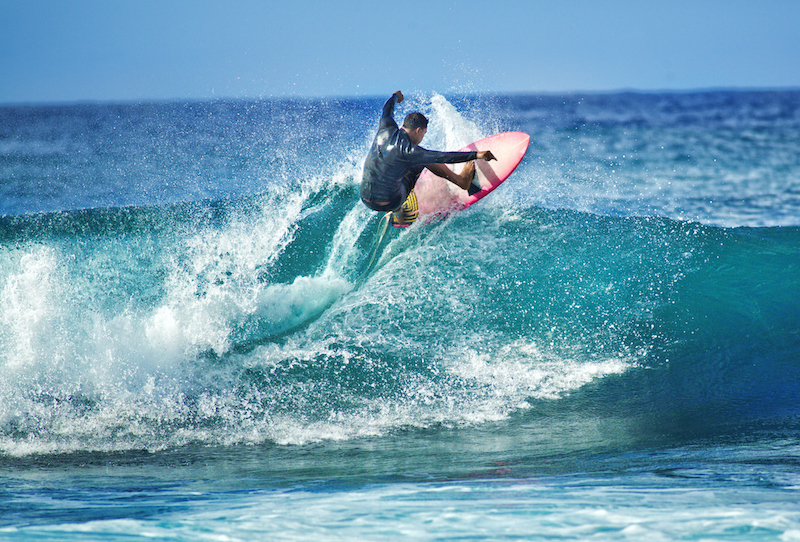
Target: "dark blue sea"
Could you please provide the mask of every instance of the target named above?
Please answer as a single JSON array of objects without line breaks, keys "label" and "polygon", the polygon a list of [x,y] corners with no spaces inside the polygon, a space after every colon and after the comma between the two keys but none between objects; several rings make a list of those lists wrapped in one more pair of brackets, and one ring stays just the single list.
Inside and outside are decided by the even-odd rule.
[{"label": "dark blue sea", "polygon": [[380,217],[359,202],[360,172],[386,98],[0,106],[0,540],[209,540],[800,540],[800,91],[786,91],[467,96],[409,95],[396,114],[422,110],[432,121],[423,146],[450,151],[496,131],[521,130],[531,135],[530,149],[518,169],[496,192],[463,212],[388,233],[368,271]]}]

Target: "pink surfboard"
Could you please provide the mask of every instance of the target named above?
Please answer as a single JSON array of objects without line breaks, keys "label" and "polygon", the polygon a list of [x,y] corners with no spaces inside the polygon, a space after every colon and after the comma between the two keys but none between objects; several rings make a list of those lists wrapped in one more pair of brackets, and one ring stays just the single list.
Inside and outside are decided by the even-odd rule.
[{"label": "pink surfboard", "polygon": [[[522,132],[504,132],[487,137],[464,147],[459,151],[481,151],[490,150],[497,159],[492,161],[475,160],[476,174],[472,185],[478,185],[481,189],[471,195],[448,181],[435,175],[425,168],[414,188],[418,204],[420,217],[447,213],[465,209],[490,193],[509,177],[523,159],[530,142],[530,136]],[[455,164],[456,171],[460,171],[465,165]]]}]

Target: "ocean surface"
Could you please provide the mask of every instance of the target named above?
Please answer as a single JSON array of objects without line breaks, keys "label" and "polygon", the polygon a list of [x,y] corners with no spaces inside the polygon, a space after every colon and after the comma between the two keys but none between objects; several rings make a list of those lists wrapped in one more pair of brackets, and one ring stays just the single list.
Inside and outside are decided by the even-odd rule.
[{"label": "ocean surface", "polygon": [[423,147],[452,150],[497,131],[520,130],[532,135],[529,151],[516,172],[493,195],[462,212],[388,233],[369,271],[380,216],[358,201],[361,169],[386,98],[0,106],[0,540],[578,540],[800,540],[800,91],[788,91],[474,96],[408,95],[395,117],[420,109],[432,120]]}]

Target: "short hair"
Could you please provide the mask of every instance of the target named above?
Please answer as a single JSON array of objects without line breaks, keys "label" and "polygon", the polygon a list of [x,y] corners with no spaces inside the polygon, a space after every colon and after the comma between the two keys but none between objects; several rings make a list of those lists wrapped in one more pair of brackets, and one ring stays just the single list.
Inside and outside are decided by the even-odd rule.
[{"label": "short hair", "polygon": [[403,127],[410,130],[414,130],[418,128],[427,128],[428,120],[425,116],[418,112],[412,112],[406,116],[404,120]]}]

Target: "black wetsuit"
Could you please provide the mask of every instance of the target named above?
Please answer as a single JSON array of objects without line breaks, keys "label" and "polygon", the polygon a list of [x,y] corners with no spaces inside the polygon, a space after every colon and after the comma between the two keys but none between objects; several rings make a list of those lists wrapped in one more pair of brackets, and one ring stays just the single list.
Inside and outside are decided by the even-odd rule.
[{"label": "black wetsuit", "polygon": [[412,143],[407,133],[398,127],[393,117],[393,111],[398,97],[395,93],[384,105],[378,132],[367,157],[364,167],[360,193],[363,202],[372,209],[378,211],[395,211],[401,206],[412,189],[425,165],[437,163],[459,163],[477,159],[477,152],[445,152],[428,150]]}]

